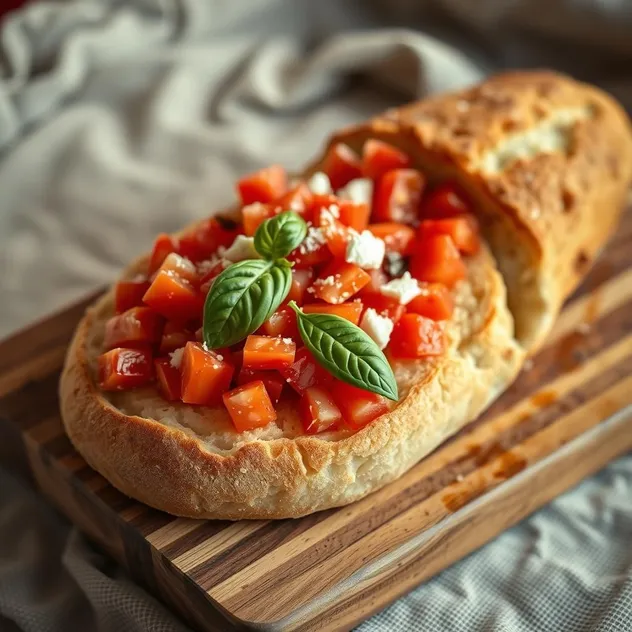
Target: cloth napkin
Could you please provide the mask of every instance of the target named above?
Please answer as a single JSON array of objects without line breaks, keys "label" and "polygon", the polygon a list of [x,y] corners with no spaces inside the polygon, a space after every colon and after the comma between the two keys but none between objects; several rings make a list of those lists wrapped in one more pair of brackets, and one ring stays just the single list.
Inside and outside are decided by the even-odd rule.
[{"label": "cloth napkin", "polygon": [[[632,5],[625,0],[437,1],[231,0],[78,0],[35,3],[5,18],[0,35],[0,337],[106,283],[160,231],[170,231],[232,200],[234,180],[242,173],[276,161],[295,171],[318,152],[329,131],[425,94],[464,86],[501,67],[553,66],[604,86],[629,106],[632,102]],[[360,630],[622,631],[632,629],[632,455],[626,456],[361,625]],[[187,628],[84,539],[72,526],[8,469],[10,446],[2,443],[0,475],[0,631],[181,631]]]}]

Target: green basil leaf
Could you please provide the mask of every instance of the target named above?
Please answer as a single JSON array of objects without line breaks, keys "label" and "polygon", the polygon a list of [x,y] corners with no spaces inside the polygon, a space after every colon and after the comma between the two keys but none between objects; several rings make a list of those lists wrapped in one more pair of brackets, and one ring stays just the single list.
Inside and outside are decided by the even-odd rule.
[{"label": "green basil leaf", "polygon": [[230,266],[220,274],[214,282],[207,296],[204,309],[203,338],[207,347],[213,349],[232,345],[240,341],[260,327],[271,315],[288,295],[291,284],[291,268],[281,262],[258,260],[244,260]]},{"label": "green basil leaf", "polygon": [[307,226],[304,220],[294,212],[287,211],[264,221],[258,228],[254,236],[254,245],[259,254],[266,258],[275,259],[285,257],[305,239],[307,232]]},{"label": "green basil leaf", "polygon": [[392,369],[383,353],[369,336],[359,327],[349,321],[338,316],[318,313],[304,314],[292,300],[289,304],[297,314],[297,321],[300,334],[306,346],[321,366],[339,379],[352,385],[384,396],[394,401],[398,400],[398,389]]}]

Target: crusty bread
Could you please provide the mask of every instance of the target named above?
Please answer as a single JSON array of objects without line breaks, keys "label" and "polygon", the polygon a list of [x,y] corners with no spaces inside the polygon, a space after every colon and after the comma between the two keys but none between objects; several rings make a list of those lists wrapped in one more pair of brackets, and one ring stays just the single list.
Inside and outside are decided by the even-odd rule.
[{"label": "crusty bread", "polygon": [[[355,434],[340,432],[311,436],[300,435],[298,418],[291,404],[280,405],[278,422],[256,431],[237,434],[223,409],[167,404],[152,388],[120,393],[101,393],[95,383],[95,363],[101,347],[105,320],[113,313],[113,290],[107,294],[83,317],[69,351],[60,387],[62,415],[68,435],[87,462],[124,493],[175,515],[222,519],[295,517],[354,501],[394,479],[479,414],[513,379],[527,354],[540,344],[562,303],[614,226],[632,173],[632,141],[626,119],[616,105],[604,94],[548,72],[499,76],[474,89],[407,107],[336,135],[332,142],[344,141],[358,150],[368,137],[383,138],[407,150],[431,178],[457,177],[473,196],[504,279],[487,247],[468,261],[469,275],[453,290],[457,307],[448,328],[449,352],[437,359],[396,362],[394,368],[401,399],[391,410]],[[147,259],[141,259],[127,270],[130,277],[142,269]],[[522,142],[526,158],[513,160]],[[537,132],[525,140],[517,136],[535,128]],[[576,113],[556,115],[556,111],[576,108]],[[511,294],[508,308],[505,282]]]}]

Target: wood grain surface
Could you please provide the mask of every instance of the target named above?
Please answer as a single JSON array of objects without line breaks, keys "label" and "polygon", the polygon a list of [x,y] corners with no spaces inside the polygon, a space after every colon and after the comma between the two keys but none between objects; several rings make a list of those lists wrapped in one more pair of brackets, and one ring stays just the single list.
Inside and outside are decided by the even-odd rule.
[{"label": "wood grain surface", "polygon": [[632,447],[632,212],[628,215],[581,288],[572,296],[544,347],[509,390],[483,415],[394,483],[351,506],[322,512],[297,520],[225,522],[178,519],[149,508],[122,495],[85,464],[64,435],[58,413],[57,384],[64,353],[75,325],[89,300],[56,315],[0,343],[0,419],[19,436],[32,473],[42,490],[85,532],[125,566],[133,576],[199,630],[255,629],[264,630],[347,630],[482,544]]}]

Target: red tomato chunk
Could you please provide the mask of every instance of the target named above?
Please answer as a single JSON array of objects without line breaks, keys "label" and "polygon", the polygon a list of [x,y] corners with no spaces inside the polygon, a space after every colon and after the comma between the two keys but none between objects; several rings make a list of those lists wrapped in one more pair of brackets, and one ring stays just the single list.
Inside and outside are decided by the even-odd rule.
[{"label": "red tomato chunk", "polygon": [[383,240],[388,252],[396,252],[404,256],[410,256],[413,252],[415,248],[415,230],[409,225],[393,222],[384,222],[382,223],[372,224],[368,226],[368,230],[375,236]]},{"label": "red tomato chunk", "polygon": [[182,387],[182,401],[189,404],[208,405],[216,405],[221,399],[222,395],[229,387],[233,376],[234,368],[225,356],[204,349],[200,343],[194,342],[188,342],[184,350],[181,361]]},{"label": "red tomato chunk", "polygon": [[364,175],[374,180],[378,179],[387,172],[396,169],[402,169],[410,166],[410,159],[406,154],[388,143],[374,139],[370,139],[365,142],[363,149],[362,166]]},{"label": "red tomato chunk", "polygon": [[425,238],[437,235],[447,235],[451,237],[454,243],[460,252],[467,255],[472,255],[477,253],[480,247],[480,243],[478,223],[475,217],[470,214],[465,214],[457,217],[442,219],[421,221],[418,231],[419,238],[422,242]]},{"label": "red tomato chunk", "polygon": [[134,307],[142,306],[143,296],[151,283],[146,279],[140,280],[129,280],[119,281],[116,286],[115,293],[115,308],[117,313],[122,313]]},{"label": "red tomato chunk", "polygon": [[185,346],[187,342],[195,339],[194,333],[184,328],[179,324],[168,321],[164,328],[159,350],[161,355],[164,355],[177,349]]},{"label": "red tomato chunk", "polygon": [[245,384],[223,394],[223,401],[237,431],[241,432],[265,426],[276,419],[277,415],[264,384],[261,380]]},{"label": "red tomato chunk", "polygon": [[333,430],[342,420],[342,415],[332,396],[325,390],[319,387],[311,387],[306,389],[301,398],[299,405],[299,413],[305,432],[309,434],[313,434],[329,430]]},{"label": "red tomato chunk", "polygon": [[418,358],[428,356],[434,356],[442,354],[446,348],[446,340],[442,326],[435,321],[415,313],[407,313],[396,324],[390,339],[389,350],[394,357],[403,358]]},{"label": "red tomato chunk", "polygon": [[322,304],[311,304],[303,306],[303,312],[307,314],[314,313],[321,313],[335,315],[345,319],[357,325],[359,322],[361,314],[363,310],[363,304],[358,300],[338,305]]},{"label": "red tomato chunk", "polygon": [[291,366],[295,359],[296,345],[293,340],[276,337],[254,335],[250,335],[246,340],[243,352],[243,364],[244,368],[261,370],[282,369]]},{"label": "red tomato chunk", "polygon": [[369,293],[362,296],[362,301],[365,309],[372,308],[380,315],[390,318],[394,322],[398,321],[406,311],[406,306],[402,305],[399,301],[394,298],[386,296],[380,293]]},{"label": "red tomato chunk", "polygon": [[344,186],[351,180],[362,176],[361,164],[357,155],[346,144],[338,143],[330,148],[325,158],[323,166],[323,171],[328,175],[333,189],[335,190]]},{"label": "red tomato chunk", "polygon": [[278,308],[266,322],[262,326],[262,330],[267,336],[274,337],[282,337],[298,339],[299,333],[296,318],[296,314],[293,309],[286,305]]},{"label": "red tomato chunk", "polygon": [[410,263],[410,271],[412,276],[421,281],[436,283],[442,283],[451,288],[458,281],[467,277],[467,268],[462,260],[458,250],[450,236],[446,235],[428,236],[420,240]]},{"label": "red tomato chunk", "polygon": [[187,281],[165,271],[160,271],[143,297],[145,303],[170,320],[180,323],[184,323],[201,318],[204,301],[204,296],[193,286]]},{"label": "red tomato chunk", "polygon": [[150,258],[149,267],[148,271],[151,276],[161,265],[170,252],[176,252],[178,247],[176,239],[167,234],[164,233],[157,236]]},{"label": "red tomato chunk", "polygon": [[319,365],[307,348],[301,347],[296,352],[294,361],[292,365],[280,371],[282,376],[297,393],[302,394],[307,388],[318,385],[328,385],[333,379],[332,375]]},{"label": "red tomato chunk", "polygon": [[307,289],[311,283],[313,276],[313,271],[310,269],[301,269],[293,268],[291,272],[292,274],[292,281],[289,293],[286,299],[286,303],[294,300],[297,304],[301,305],[304,301],[305,294]]},{"label": "red tomato chunk", "polygon": [[413,299],[407,306],[407,311],[418,314],[437,321],[449,319],[452,315],[454,306],[450,292],[445,285],[439,284],[420,282],[419,286],[422,291],[422,293]]},{"label": "red tomato chunk", "polygon": [[161,265],[158,271],[165,271],[178,277],[186,280],[195,285],[199,282],[199,279],[195,265],[188,259],[176,253],[169,253]]},{"label": "red tomato chunk", "polygon": [[164,322],[160,315],[148,307],[134,307],[121,314],[112,317],[106,322],[104,338],[104,349],[110,349],[121,346],[135,346],[139,344],[153,344],[160,341]]},{"label": "red tomato chunk", "polygon": [[238,181],[237,187],[242,203],[246,205],[258,202],[266,203],[274,201],[286,192],[287,188],[287,175],[285,169],[280,165],[273,165],[246,176]]},{"label": "red tomato chunk", "polygon": [[384,174],[378,182],[374,198],[373,216],[376,221],[383,222],[413,223],[417,218],[422,195],[425,184],[425,178],[419,171],[411,169],[395,169]]},{"label": "red tomato chunk", "polygon": [[259,371],[246,368],[242,368],[237,377],[237,385],[243,385],[255,381],[262,381],[272,402],[276,405],[280,398],[284,386],[286,382],[280,374],[276,371]]},{"label": "red tomato chunk", "polygon": [[215,218],[210,218],[199,223],[190,231],[179,238],[178,247],[177,252],[195,263],[208,258],[217,251],[220,246],[227,247],[232,243],[241,230],[237,224],[231,220]]},{"label": "red tomato chunk", "polygon": [[331,388],[334,399],[341,411],[345,422],[347,426],[354,430],[359,430],[378,417],[388,412],[389,408],[386,398],[380,395],[353,386],[339,381],[335,381]]},{"label": "red tomato chunk", "polygon": [[470,211],[469,205],[453,183],[444,183],[432,190],[426,197],[422,206],[421,217],[426,218],[448,218],[457,216]]},{"label": "red tomato chunk", "polygon": [[313,284],[313,293],[315,297],[332,304],[340,304],[346,301],[371,281],[371,277],[357,265],[342,261],[344,262],[334,262],[326,268],[318,279]]},{"label": "red tomato chunk", "polygon": [[156,359],[154,363],[156,376],[159,389],[164,398],[170,401],[176,401],[181,399],[181,375],[180,370],[171,364],[171,358],[164,358]]},{"label": "red tomato chunk", "polygon": [[145,385],[153,379],[153,368],[151,351],[147,349],[139,349],[115,348],[99,356],[98,361],[98,377],[100,388],[107,391],[125,390]]}]

